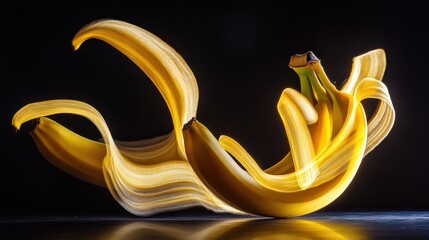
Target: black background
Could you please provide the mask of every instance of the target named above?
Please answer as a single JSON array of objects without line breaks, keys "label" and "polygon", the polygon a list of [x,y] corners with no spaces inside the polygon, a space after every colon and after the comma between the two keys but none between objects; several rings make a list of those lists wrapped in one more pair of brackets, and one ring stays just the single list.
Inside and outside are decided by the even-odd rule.
[{"label": "black background", "polygon": [[[126,21],[146,29],[162,38],[182,55],[193,71],[199,84],[200,98],[197,118],[217,136],[224,134],[234,137],[246,147],[262,166],[268,166],[281,158],[289,149],[281,121],[277,113],[276,105],[281,92],[286,87],[298,88],[299,78],[288,66],[290,55],[311,50],[320,58],[329,77],[339,85],[349,75],[352,57],[377,48],[385,48],[388,63],[384,81],[390,92],[397,116],[395,124],[390,134],[375,150],[365,157],[357,175],[347,190],[334,202],[322,210],[336,211],[359,210],[427,210],[429,206],[429,160],[426,154],[428,150],[427,90],[428,84],[427,13],[429,9],[425,1],[409,1],[405,3],[368,1],[355,1],[331,4],[320,1],[285,2],[281,5],[263,4],[249,6],[231,5],[227,7],[209,3],[190,5],[164,3],[132,4],[123,1],[95,4],[69,2],[51,3],[10,3],[4,0],[1,4],[1,50],[0,54],[1,100],[0,122],[1,150],[1,170],[0,215],[53,214],[129,214],[111,196],[107,189],[96,187],[72,177],[53,167],[41,156],[28,133],[24,131],[15,132],[10,125],[13,114],[24,105],[36,101],[63,98],[82,100],[96,107],[104,116],[114,137],[120,140],[134,140],[165,134],[172,129],[169,113],[159,93],[145,75],[128,59],[112,47],[98,40],[89,40],[76,52],[72,50],[71,40],[80,28],[94,20],[110,18]],[[81,117],[60,115],[53,117],[77,132],[94,139],[100,138],[93,124]]]}]

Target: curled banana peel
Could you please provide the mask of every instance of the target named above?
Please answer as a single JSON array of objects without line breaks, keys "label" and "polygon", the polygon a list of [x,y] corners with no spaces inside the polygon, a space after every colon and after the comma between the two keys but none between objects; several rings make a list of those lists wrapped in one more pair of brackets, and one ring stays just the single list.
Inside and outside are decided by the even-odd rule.
[{"label": "curled banana peel", "polygon": [[[173,124],[172,133],[154,138],[137,141],[116,141],[101,114],[89,104],[71,99],[59,99],[29,103],[17,111],[12,120],[12,125],[18,130],[25,122],[34,122],[30,133],[42,155],[56,167],[86,182],[108,188],[115,199],[130,213],[141,216],[198,206],[203,206],[216,212],[279,217],[290,217],[304,215],[318,210],[329,204],[342,194],[353,179],[363,158],[386,138],[394,124],[395,112],[386,85],[381,81],[386,67],[386,57],[383,49],[376,49],[353,58],[351,74],[342,88],[338,89],[331,83],[319,60],[312,52],[292,56],[289,65],[299,76],[301,87],[300,91],[289,88],[284,89],[278,102],[277,109],[282,120],[291,150],[274,165],[262,170],[248,151],[230,136],[221,136],[218,140],[204,124],[196,120],[199,94],[196,80],[191,70],[184,60],[172,47],[150,32],[132,24],[116,20],[102,19],[84,26],[74,37],[72,43],[76,51],[87,39],[99,39],[109,44],[124,54],[142,70],[156,86],[168,106]],[[53,114],[76,114],[88,119],[99,129],[103,141],[94,141],[78,134],[49,118]],[[361,101],[369,98],[380,100],[372,116],[367,117]]]}]

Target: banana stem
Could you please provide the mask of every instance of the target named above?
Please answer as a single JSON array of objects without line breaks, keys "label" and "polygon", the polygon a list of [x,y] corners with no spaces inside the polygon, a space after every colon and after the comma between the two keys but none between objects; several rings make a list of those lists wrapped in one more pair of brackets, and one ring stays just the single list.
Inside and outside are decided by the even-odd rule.
[{"label": "banana stem", "polygon": [[311,83],[307,75],[308,74],[303,74],[301,70],[300,72],[300,69],[294,69],[297,74],[298,74],[300,81],[301,89],[301,93],[309,100],[312,105],[314,105],[317,100],[316,96],[314,96],[314,90],[311,85]]},{"label": "banana stem", "polygon": [[326,96],[326,92],[324,88],[320,83],[314,71],[310,65],[316,63],[320,63],[320,60],[315,56],[313,52],[309,51],[303,54],[298,54],[292,55],[289,63],[289,67],[293,69],[298,75],[300,79],[301,89],[301,93],[308,98],[309,101],[314,105],[316,101],[320,101],[327,100]]}]

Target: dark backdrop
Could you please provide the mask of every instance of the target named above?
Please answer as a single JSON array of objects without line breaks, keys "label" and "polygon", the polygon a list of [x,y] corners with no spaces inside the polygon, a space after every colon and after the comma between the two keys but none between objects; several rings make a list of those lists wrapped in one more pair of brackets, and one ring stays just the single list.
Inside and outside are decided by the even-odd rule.
[{"label": "dark backdrop", "polygon": [[[314,1],[246,6],[233,5],[226,7],[208,3],[184,6],[177,4],[128,4],[123,1],[107,4],[91,5],[87,3],[63,2],[57,5],[45,3],[10,3],[3,1],[0,9],[1,23],[1,91],[0,132],[2,146],[1,171],[0,214],[8,215],[15,214],[128,214],[111,196],[108,190],[93,186],[72,177],[53,167],[41,156],[28,133],[24,131],[15,132],[11,127],[11,118],[18,109],[28,103],[47,99],[68,98],[85,101],[97,108],[104,116],[115,138],[121,140],[135,140],[164,134],[172,129],[169,113],[160,95],[150,81],[131,61],[107,44],[98,40],[89,40],[76,53],[72,50],[71,39],[80,28],[94,20],[108,18],[123,20],[146,29],[162,38],[181,54],[194,72],[199,84],[200,99],[197,117],[217,136],[224,134],[232,136],[242,143],[263,166],[268,166],[281,158],[289,149],[276,105],[281,92],[286,87],[298,87],[298,77],[288,66],[290,55],[311,50],[318,56],[331,79],[340,83],[349,76],[352,57],[376,48],[385,48],[388,63],[384,81],[390,92],[397,114],[396,122],[390,134],[375,150],[365,157],[356,177],[345,193],[323,210],[335,211],[358,210],[428,210],[429,197],[427,144],[428,124],[426,117],[428,92],[427,63],[427,4],[410,1],[404,3],[369,1],[354,1],[341,4],[332,4]],[[94,126],[80,117],[56,116],[62,123],[90,138],[98,139],[99,135]]]}]

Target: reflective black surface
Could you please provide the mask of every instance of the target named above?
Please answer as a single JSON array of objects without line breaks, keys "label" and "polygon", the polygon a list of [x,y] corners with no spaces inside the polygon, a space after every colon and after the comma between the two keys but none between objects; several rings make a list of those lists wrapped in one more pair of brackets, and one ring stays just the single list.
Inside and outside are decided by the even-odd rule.
[{"label": "reflective black surface", "polygon": [[429,239],[429,212],[402,212],[320,212],[297,218],[288,219],[254,218],[231,216],[226,215],[157,217],[146,218],[132,217],[50,217],[46,216],[40,217],[14,217],[2,218],[0,223],[1,239],[127,239],[131,240],[136,239]]}]

